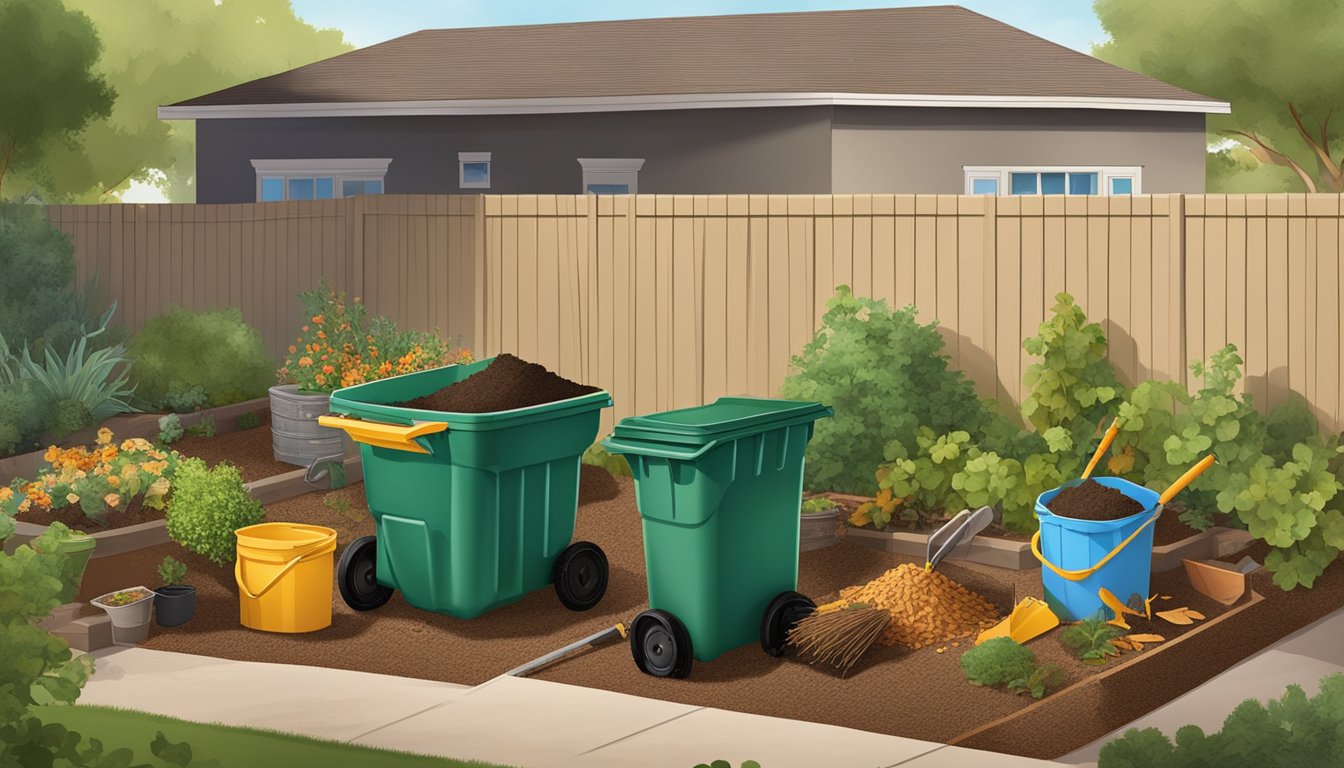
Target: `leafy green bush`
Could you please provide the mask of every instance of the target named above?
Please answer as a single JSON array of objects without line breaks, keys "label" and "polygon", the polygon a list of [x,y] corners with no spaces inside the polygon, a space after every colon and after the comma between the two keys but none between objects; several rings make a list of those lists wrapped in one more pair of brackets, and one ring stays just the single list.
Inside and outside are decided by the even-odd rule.
[{"label": "leafy green bush", "polygon": [[991,639],[966,651],[959,660],[966,680],[977,686],[1005,685],[1014,679],[1025,679],[1036,665],[1035,655],[1031,650],[1010,638],[1002,637]]},{"label": "leafy green bush", "polygon": [[151,319],[131,341],[132,373],[141,397],[156,406],[167,406],[170,393],[176,386],[179,403],[183,393],[199,386],[205,396],[204,404],[219,406],[263,396],[274,379],[274,365],[258,332],[243,322],[241,312],[235,307],[196,312],[175,307],[167,313]]},{"label": "leafy green bush", "polygon": [[804,486],[808,490],[874,494],[878,489],[873,470],[884,461],[884,446],[895,440],[910,454],[918,450],[918,428],[925,425],[939,435],[959,428],[978,438],[991,419],[991,410],[977,398],[970,381],[960,371],[950,370],[936,322],[923,326],[916,321],[914,306],[892,311],[883,300],[853,296],[849,286],[840,286],[828,305],[819,332],[792,361],[796,371],[782,383],[782,398],[818,401],[833,407],[834,417],[818,421],[807,451]]},{"label": "leafy green bush", "polygon": [[826,497],[814,497],[814,498],[803,500],[800,506],[800,514],[806,515],[827,512],[832,512],[838,507],[837,503]]},{"label": "leafy green bush", "polygon": [[1104,616],[1094,616],[1068,626],[1063,629],[1059,637],[1060,643],[1075,653],[1081,660],[1091,663],[1103,663],[1110,657],[1119,656],[1119,650],[1110,641],[1124,636],[1125,632],[1119,628],[1108,623]]},{"label": "leafy green bush", "polygon": [[190,413],[203,406],[207,401],[207,396],[204,388],[198,384],[186,384],[182,382],[174,381],[169,386],[161,404],[172,413]]},{"label": "leafy green bush", "polygon": [[157,568],[157,573],[163,584],[166,586],[183,584],[188,569],[186,565],[180,561],[170,556],[165,556]]},{"label": "leafy green bush", "polygon": [[238,431],[244,431],[254,429],[261,425],[262,418],[258,412],[248,412],[239,415],[234,422]]},{"label": "leafy green bush", "polygon": [[236,555],[236,529],[262,522],[266,513],[259,502],[250,496],[244,487],[239,469],[225,462],[210,468],[199,458],[188,458],[177,466],[173,494],[169,502],[166,517],[168,534],[181,545],[219,565],[233,562]]},{"label": "leafy green bush", "polygon": [[1070,294],[1059,293],[1051,316],[1039,327],[1037,335],[1024,340],[1023,349],[1041,359],[1027,367],[1023,378],[1029,393],[1022,403],[1021,411],[1038,433],[1048,437],[1048,431],[1059,427],[1068,432],[1075,444],[1081,444],[1111,412],[1112,404],[1123,392],[1107,359],[1108,342],[1100,325],[1089,322]]},{"label": "leafy green bush", "polygon": [[33,382],[26,380],[20,380],[10,383],[0,383],[0,457],[39,448],[37,440],[44,430],[44,416],[48,413],[50,406]]},{"label": "leafy green bush", "polygon": [[1099,768],[1201,768],[1205,766],[1255,766],[1259,768],[1325,768],[1338,766],[1344,751],[1344,674],[1336,673],[1323,678],[1317,695],[1308,698],[1300,686],[1290,685],[1282,697],[1265,705],[1254,699],[1245,700],[1226,718],[1220,731],[1206,735],[1200,727],[1190,725],[1177,729],[1174,742],[1156,728],[1132,729],[1102,747],[1098,762]]},{"label": "leafy green bush", "polygon": [[611,454],[604,449],[600,443],[596,443],[585,450],[582,459],[582,463],[600,467],[607,470],[611,475],[628,477],[632,476],[631,468],[624,456]]},{"label": "leafy green bush", "polygon": [[185,430],[188,435],[200,437],[214,437],[216,433],[216,427],[213,415],[208,414],[201,417],[198,422]]},{"label": "leafy green bush", "polygon": [[73,286],[76,273],[75,249],[70,237],[50,223],[44,206],[0,205],[0,274],[5,276],[0,283],[0,328],[16,348],[25,346],[40,349],[51,343],[63,348],[73,337],[78,324],[75,311],[77,300]]},{"label": "leafy green bush", "polygon": [[1034,652],[1008,637],[992,638],[966,651],[960,661],[963,673],[967,680],[976,686],[992,686],[1003,685],[1013,693],[1026,693],[1038,700],[1050,689],[1060,686],[1064,679],[1064,672],[1055,664],[1037,665]]},{"label": "leafy green bush", "polygon": [[159,429],[158,437],[160,442],[166,445],[170,445],[183,437],[184,431],[180,418],[177,414],[171,413],[164,416],[160,417],[158,421]]}]

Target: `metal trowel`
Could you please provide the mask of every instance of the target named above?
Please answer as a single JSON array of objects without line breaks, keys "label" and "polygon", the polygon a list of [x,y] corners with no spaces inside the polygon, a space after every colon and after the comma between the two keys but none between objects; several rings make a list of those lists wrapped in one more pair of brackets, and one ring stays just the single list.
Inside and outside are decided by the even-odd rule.
[{"label": "metal trowel", "polygon": [[986,506],[974,511],[964,509],[936,530],[927,539],[925,571],[932,570],[945,557],[960,545],[967,542],[984,529],[992,522],[994,514],[992,508]]}]

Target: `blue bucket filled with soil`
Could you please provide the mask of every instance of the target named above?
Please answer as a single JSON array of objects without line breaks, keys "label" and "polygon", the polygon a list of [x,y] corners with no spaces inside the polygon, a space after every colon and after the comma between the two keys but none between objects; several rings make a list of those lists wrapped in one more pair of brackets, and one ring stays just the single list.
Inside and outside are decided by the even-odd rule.
[{"label": "blue bucket filled with soil", "polygon": [[1052,513],[1048,506],[1062,491],[1082,484],[1076,481],[1043,493],[1037,499],[1036,510],[1041,528],[1032,541],[1033,552],[1042,564],[1042,578],[1045,601],[1062,621],[1080,621],[1107,610],[1099,595],[1100,588],[1106,588],[1121,601],[1142,610],[1143,601],[1150,596],[1149,589],[1154,529],[1153,524],[1161,513],[1160,493],[1120,478],[1102,477],[1091,479],[1101,485],[1121,492],[1140,506],[1139,512],[1118,519],[1094,520],[1066,517]]}]

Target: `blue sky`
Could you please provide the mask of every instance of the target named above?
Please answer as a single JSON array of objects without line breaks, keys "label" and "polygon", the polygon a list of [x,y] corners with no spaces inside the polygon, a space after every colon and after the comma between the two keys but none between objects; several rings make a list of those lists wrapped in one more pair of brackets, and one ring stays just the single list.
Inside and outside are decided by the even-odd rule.
[{"label": "blue sky", "polygon": [[[560,3],[549,0],[385,0],[375,3],[364,0],[292,0],[297,15],[315,26],[339,28],[354,45],[361,47],[423,29],[434,28],[488,26],[678,16],[893,7],[938,4],[937,0],[882,0],[878,2],[827,0],[569,0]],[[1090,0],[962,0],[958,4],[1072,48],[1088,52],[1092,43],[1101,41],[1106,37],[1095,17]]]}]

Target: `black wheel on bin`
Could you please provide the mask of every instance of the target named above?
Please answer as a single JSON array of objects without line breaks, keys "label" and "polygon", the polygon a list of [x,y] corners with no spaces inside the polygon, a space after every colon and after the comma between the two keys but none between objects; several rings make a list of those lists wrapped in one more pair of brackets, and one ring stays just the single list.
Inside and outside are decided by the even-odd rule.
[{"label": "black wheel on bin", "polygon": [[690,673],[693,662],[693,653],[691,639],[684,625],[670,612],[655,609],[643,611],[635,617],[631,625],[630,638],[632,654],[639,669],[647,674],[658,677],[686,678]]},{"label": "black wheel on bin", "polygon": [[608,560],[602,550],[592,542],[575,542],[561,552],[555,563],[552,578],[558,598],[565,607],[573,611],[585,611],[597,605],[605,594],[609,576]]},{"label": "black wheel on bin", "polygon": [[786,648],[788,632],[800,621],[816,609],[815,603],[807,597],[794,591],[789,591],[780,594],[769,604],[762,618],[760,632],[761,645],[766,654],[775,657],[783,655]]},{"label": "black wheel on bin", "polygon": [[365,536],[351,543],[344,551],[338,564],[338,584],[341,595],[348,606],[357,611],[369,611],[380,607],[389,600],[394,590],[377,582],[376,577],[376,565],[377,553],[376,536]]}]

